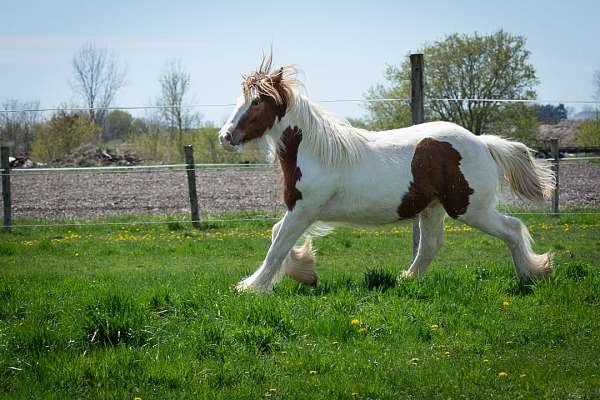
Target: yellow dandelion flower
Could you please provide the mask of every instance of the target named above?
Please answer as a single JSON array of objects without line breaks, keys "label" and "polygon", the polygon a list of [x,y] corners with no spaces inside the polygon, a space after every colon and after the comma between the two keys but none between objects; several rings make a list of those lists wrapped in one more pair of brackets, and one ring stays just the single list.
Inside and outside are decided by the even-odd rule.
[{"label": "yellow dandelion flower", "polygon": [[432,324],[431,327],[432,330],[435,330],[439,328],[439,325],[437,324]]},{"label": "yellow dandelion flower", "polygon": [[339,342],[338,341],[334,341],[330,344],[334,345],[334,346],[339,344]]},{"label": "yellow dandelion flower", "polygon": [[510,305],[509,301],[505,300],[502,302],[502,306],[505,307],[509,306]]},{"label": "yellow dandelion flower", "polygon": [[317,373],[317,371],[315,370],[310,370],[309,373],[311,375],[316,375]]},{"label": "yellow dandelion flower", "polygon": [[276,393],[277,391],[277,389],[275,388],[270,388],[269,391],[271,393]]},{"label": "yellow dandelion flower", "polygon": [[527,374],[525,373],[523,373],[518,376],[523,379],[526,378],[527,378]]},{"label": "yellow dandelion flower", "polygon": [[76,257],[78,257],[80,254],[77,252],[75,252],[74,255]]},{"label": "yellow dandelion flower", "polygon": [[368,330],[369,329],[365,327],[361,327],[363,328],[358,329],[358,333],[366,333]]},{"label": "yellow dandelion flower", "polygon": [[489,359],[485,359],[484,358],[483,363],[488,363],[491,361]]},{"label": "yellow dandelion flower", "polygon": [[134,400],[142,400],[142,398],[140,397],[134,397]]},{"label": "yellow dandelion flower", "polygon": [[410,361],[412,364],[416,364],[421,360],[417,357],[414,357],[413,358],[412,357]]},{"label": "yellow dandelion flower", "polygon": [[280,352],[282,355],[286,355],[287,353],[287,351],[282,351]]},{"label": "yellow dandelion flower", "polygon": [[352,397],[356,397],[360,394],[356,392],[352,392],[351,395]]},{"label": "yellow dandelion flower", "polygon": [[360,324],[360,321],[357,319],[352,319],[351,321],[351,325],[356,325]]},{"label": "yellow dandelion flower", "polygon": [[449,351],[445,351],[443,354],[446,356],[449,356],[450,354],[450,352]]},{"label": "yellow dandelion flower", "polygon": [[504,371],[501,371],[497,373],[498,377],[504,377],[508,376],[508,372]]}]

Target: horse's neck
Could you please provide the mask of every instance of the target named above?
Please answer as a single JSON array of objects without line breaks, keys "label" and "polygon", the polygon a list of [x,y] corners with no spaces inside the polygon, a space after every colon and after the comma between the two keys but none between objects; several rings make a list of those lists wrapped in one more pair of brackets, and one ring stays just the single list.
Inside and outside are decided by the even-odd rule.
[{"label": "horse's neck", "polygon": [[285,135],[292,133],[296,134],[301,133],[302,150],[310,153],[317,159],[321,160],[322,164],[326,166],[335,166],[353,163],[361,157],[361,152],[365,141],[363,136],[355,129],[325,112],[303,95],[296,94],[292,106],[280,124],[279,142],[281,142]]}]

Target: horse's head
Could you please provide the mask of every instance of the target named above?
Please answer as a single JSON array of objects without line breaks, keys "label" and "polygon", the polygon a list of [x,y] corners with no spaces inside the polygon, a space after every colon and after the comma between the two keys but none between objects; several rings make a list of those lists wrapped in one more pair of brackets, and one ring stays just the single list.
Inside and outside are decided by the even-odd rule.
[{"label": "horse's head", "polygon": [[262,62],[258,70],[245,76],[242,83],[243,93],[239,98],[233,111],[219,133],[219,139],[222,146],[228,150],[232,150],[237,146],[262,137],[276,126],[286,113],[293,97],[292,89],[296,81],[292,76],[295,71],[290,67],[283,67],[271,72],[271,57]]}]

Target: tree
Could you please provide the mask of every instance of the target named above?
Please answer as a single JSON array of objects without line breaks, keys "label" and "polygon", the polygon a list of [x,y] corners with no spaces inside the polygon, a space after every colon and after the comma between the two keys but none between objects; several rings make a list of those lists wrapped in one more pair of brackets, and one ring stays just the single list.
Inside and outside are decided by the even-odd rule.
[{"label": "tree", "polygon": [[129,135],[134,130],[134,120],[131,114],[127,112],[119,110],[112,110],[106,116],[102,132],[102,141],[108,141],[123,138]]},{"label": "tree", "polygon": [[83,144],[96,142],[98,138],[100,130],[89,118],[86,114],[73,114],[63,111],[59,111],[52,116],[50,120],[40,128],[33,143],[32,156],[34,159],[46,162],[55,160],[71,152],[75,149]]},{"label": "tree", "polygon": [[600,69],[594,73],[593,80],[593,85],[595,90],[594,97],[596,100],[600,101]]},{"label": "tree", "polygon": [[[19,154],[30,155],[35,132],[42,119],[39,112],[31,111],[19,111],[21,112],[0,113],[0,142],[10,145],[14,154]],[[3,102],[1,106],[2,110],[33,110],[39,108],[39,102],[35,101],[27,102],[21,102],[14,99],[10,99]]]},{"label": "tree", "polygon": [[584,146],[595,147],[600,146],[600,112],[596,112],[596,114],[594,118],[586,120],[581,124],[578,130],[577,139],[578,144]]},{"label": "tree", "polygon": [[119,60],[116,53],[110,53],[106,48],[98,48],[94,43],[90,42],[81,47],[74,56],[72,61],[73,69],[73,78],[71,85],[74,91],[80,96],[86,107],[90,108],[89,113],[89,119],[99,126],[102,126],[107,112],[106,107],[110,107],[119,89],[124,85],[126,77],[126,68],[119,65]]},{"label": "tree", "polygon": [[539,121],[544,124],[556,124],[563,120],[567,119],[568,113],[567,109],[565,108],[564,104],[560,104],[556,106],[549,104],[544,105],[535,105],[534,107]]},{"label": "tree", "polygon": [[538,147],[540,144],[536,136],[538,132],[540,123],[538,119],[537,111],[536,107],[520,103],[510,103],[501,109],[497,118],[490,123],[488,130],[489,133],[502,135],[521,142],[533,147]]},{"label": "tree", "polygon": [[[525,41],[523,37],[500,31],[486,36],[452,34],[437,42],[425,46],[420,50],[424,55],[425,64],[424,73],[425,85],[424,92],[426,99],[530,99],[535,97],[534,87],[538,82],[533,66],[529,62],[530,53],[525,47]],[[440,119],[458,123],[476,134],[487,132],[489,126],[501,116],[501,110],[506,107],[502,103],[491,101],[467,101],[438,100],[429,102],[426,119]],[[369,114],[366,121],[374,128],[410,125],[408,105],[397,102],[370,102],[366,107]],[[392,97],[408,98],[410,93],[410,65],[408,58],[400,67],[388,65],[385,75],[388,85],[377,85],[368,92],[367,98]]]},{"label": "tree", "polygon": [[170,60],[167,64],[165,69],[159,78],[161,89],[161,93],[158,104],[163,107],[162,112],[163,119],[171,134],[171,137],[177,141],[179,145],[183,145],[182,141],[183,133],[199,121],[199,116],[191,112],[186,102],[189,96],[189,92],[191,88],[191,79],[190,75],[182,66],[179,60]]}]

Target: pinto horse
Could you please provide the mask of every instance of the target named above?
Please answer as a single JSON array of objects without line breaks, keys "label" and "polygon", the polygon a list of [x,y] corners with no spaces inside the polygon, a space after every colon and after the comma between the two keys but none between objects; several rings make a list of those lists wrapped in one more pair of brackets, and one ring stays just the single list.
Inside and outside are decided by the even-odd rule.
[{"label": "pinto horse", "polygon": [[[529,231],[519,219],[500,213],[496,208],[499,189],[508,187],[520,198],[541,201],[550,197],[555,180],[549,164],[533,158],[531,150],[524,144],[489,135],[477,136],[456,124],[445,122],[433,122],[382,132],[372,132],[356,128],[322,110],[302,93],[293,68],[288,66],[271,71],[271,58],[264,61],[256,72],[243,76],[243,93],[238,99],[234,110],[219,132],[220,143],[227,150],[236,150],[251,142],[270,148],[279,161],[283,178],[283,200],[288,211],[273,227],[271,244],[265,259],[257,271],[237,284],[237,289],[266,292],[285,274],[305,284],[316,285],[315,258],[311,242],[312,228],[317,224],[386,225],[417,218],[421,229],[417,255],[403,277],[413,277],[425,272],[443,242],[445,215],[503,240],[511,251],[518,275],[524,282],[543,277],[551,273],[552,261],[550,252],[538,256],[532,251]],[[294,247],[304,234],[304,245]]]}]

